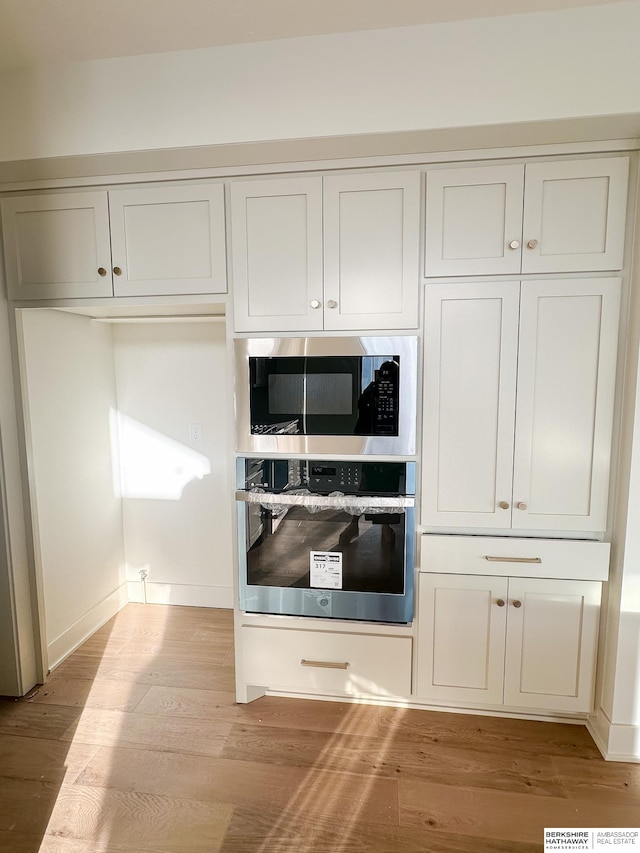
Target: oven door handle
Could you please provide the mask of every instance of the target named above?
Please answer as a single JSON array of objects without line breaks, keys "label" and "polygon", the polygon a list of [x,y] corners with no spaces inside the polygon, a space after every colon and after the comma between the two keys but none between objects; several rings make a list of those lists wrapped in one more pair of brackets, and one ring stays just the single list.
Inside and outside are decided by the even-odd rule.
[{"label": "oven door handle", "polygon": [[366,512],[366,508],[396,510],[415,506],[415,497],[411,496],[390,497],[341,495],[341,496],[320,495],[312,494],[298,495],[283,493],[279,494],[262,492],[254,492],[243,490],[236,490],[236,501],[263,505],[273,504],[277,505],[306,506],[337,508],[354,507]]}]

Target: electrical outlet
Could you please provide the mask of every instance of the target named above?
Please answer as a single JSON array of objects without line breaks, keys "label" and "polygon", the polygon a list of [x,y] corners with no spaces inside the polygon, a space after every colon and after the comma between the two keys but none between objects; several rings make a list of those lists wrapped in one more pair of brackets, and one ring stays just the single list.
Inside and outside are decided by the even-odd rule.
[{"label": "electrical outlet", "polygon": [[189,423],[189,434],[191,444],[202,443],[202,423]]}]

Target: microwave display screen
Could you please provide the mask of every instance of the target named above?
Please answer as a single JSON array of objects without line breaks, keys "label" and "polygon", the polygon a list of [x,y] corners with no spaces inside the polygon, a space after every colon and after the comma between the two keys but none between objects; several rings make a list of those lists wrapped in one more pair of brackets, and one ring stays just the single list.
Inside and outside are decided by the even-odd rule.
[{"label": "microwave display screen", "polygon": [[401,363],[399,354],[383,355],[323,356],[253,356],[249,357],[250,387],[250,425],[252,434],[346,435],[367,436],[397,436],[399,425],[399,392]]}]

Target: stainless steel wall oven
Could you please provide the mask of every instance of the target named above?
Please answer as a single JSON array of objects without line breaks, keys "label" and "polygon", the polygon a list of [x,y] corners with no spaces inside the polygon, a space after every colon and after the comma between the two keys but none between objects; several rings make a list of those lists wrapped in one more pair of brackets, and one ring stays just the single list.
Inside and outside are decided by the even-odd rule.
[{"label": "stainless steel wall oven", "polygon": [[415,450],[417,374],[417,340],[414,336],[367,337],[335,337],[235,339],[235,364],[236,448],[239,452],[266,453],[413,455]]},{"label": "stainless steel wall oven", "polygon": [[295,615],[394,623],[411,623],[414,605],[415,499],[415,462],[284,458],[241,458],[237,460],[237,495],[240,568],[239,587],[240,609],[246,612]]}]

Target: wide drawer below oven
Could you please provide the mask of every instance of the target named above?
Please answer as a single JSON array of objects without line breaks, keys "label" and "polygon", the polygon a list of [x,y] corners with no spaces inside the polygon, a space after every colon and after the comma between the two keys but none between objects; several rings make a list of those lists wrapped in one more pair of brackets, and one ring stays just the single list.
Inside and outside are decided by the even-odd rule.
[{"label": "wide drawer below oven", "polygon": [[273,689],[292,690],[298,692],[324,692],[354,696],[409,696],[411,692],[411,667],[412,645],[411,637],[400,637],[341,633],[244,625],[241,629],[242,678],[245,683]]},{"label": "wide drawer below oven", "polygon": [[421,551],[420,568],[421,572],[552,578],[604,581],[608,580],[610,544],[601,542],[547,539],[424,534],[421,538]]}]

